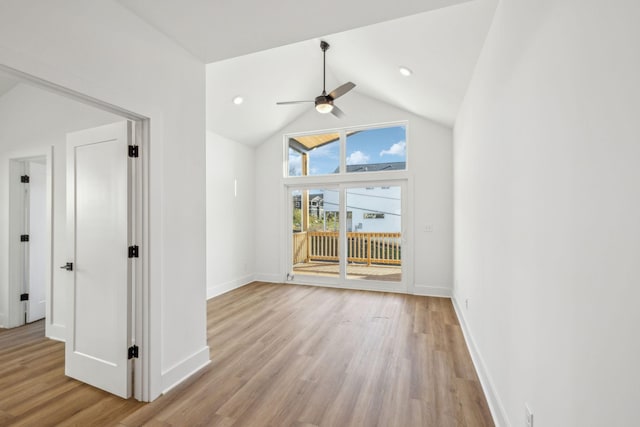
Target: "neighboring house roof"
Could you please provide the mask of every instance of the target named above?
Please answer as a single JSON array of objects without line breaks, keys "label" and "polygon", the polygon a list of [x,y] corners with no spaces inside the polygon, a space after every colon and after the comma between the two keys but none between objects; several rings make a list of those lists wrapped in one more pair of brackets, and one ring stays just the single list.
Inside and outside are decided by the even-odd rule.
[{"label": "neighboring house roof", "polygon": [[324,198],[323,195],[318,195],[310,199],[310,203],[320,203],[322,202]]},{"label": "neighboring house roof", "polygon": [[[347,165],[347,172],[368,172],[383,171],[406,170],[406,162],[386,162],[384,163],[367,164],[353,165]],[[335,173],[339,173],[338,167],[335,171]]]},{"label": "neighboring house roof", "polygon": [[[312,193],[314,194],[309,194],[309,201],[318,200],[323,200],[324,198],[324,194],[322,193]],[[299,194],[295,194],[291,197],[295,201],[301,201],[301,195]]]}]

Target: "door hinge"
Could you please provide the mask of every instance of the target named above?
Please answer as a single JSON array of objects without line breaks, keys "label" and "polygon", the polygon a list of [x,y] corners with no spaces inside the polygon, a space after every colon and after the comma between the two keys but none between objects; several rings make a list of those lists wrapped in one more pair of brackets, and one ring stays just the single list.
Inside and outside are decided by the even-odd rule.
[{"label": "door hinge", "polygon": [[136,145],[129,145],[128,148],[128,153],[129,157],[134,158],[138,158],[139,156],[139,147]]},{"label": "door hinge", "polygon": [[20,301],[28,301],[29,299],[29,294],[27,293],[22,293],[24,294],[20,294]]},{"label": "door hinge", "polygon": [[128,359],[137,358],[138,358],[139,354],[139,349],[137,345],[134,345],[128,348]]},{"label": "door hinge", "polygon": [[28,242],[29,240],[29,235],[27,234],[25,234],[20,236],[20,241],[23,242]]},{"label": "door hinge", "polygon": [[30,177],[27,175],[22,175],[20,178],[20,182],[23,183],[29,183],[30,181]]},{"label": "door hinge", "polygon": [[128,251],[128,257],[131,258],[138,258],[139,256],[139,247],[136,245],[132,245],[134,246],[129,246]]}]

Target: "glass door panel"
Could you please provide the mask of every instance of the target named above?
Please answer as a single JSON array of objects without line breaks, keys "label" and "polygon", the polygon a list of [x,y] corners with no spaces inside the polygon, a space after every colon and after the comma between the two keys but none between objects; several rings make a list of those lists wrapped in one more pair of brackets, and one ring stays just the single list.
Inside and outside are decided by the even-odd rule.
[{"label": "glass door panel", "polygon": [[292,227],[292,268],[294,275],[305,275],[331,277],[340,277],[339,210],[339,191],[335,189],[322,188],[317,189],[291,190],[291,199],[293,204]]},{"label": "glass door panel", "polygon": [[346,271],[347,279],[399,282],[402,280],[402,233],[402,219],[401,215],[402,201],[402,190],[400,186],[374,186],[368,187],[346,189],[346,210],[348,219],[346,238],[347,257]]}]

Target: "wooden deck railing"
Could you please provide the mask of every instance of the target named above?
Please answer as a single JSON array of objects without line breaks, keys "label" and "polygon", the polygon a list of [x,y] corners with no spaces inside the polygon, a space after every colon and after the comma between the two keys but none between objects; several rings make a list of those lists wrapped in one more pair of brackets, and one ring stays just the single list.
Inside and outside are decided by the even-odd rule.
[{"label": "wooden deck railing", "polygon": [[[401,233],[386,233],[348,232],[347,237],[347,262],[353,262],[366,263],[367,265],[376,264],[386,264],[401,265]],[[339,255],[339,232],[301,232],[293,234],[293,264],[315,260],[330,261],[339,261]]]},{"label": "wooden deck railing", "polygon": [[293,263],[296,264],[306,262],[308,259],[308,253],[307,232],[298,232],[293,234]]}]

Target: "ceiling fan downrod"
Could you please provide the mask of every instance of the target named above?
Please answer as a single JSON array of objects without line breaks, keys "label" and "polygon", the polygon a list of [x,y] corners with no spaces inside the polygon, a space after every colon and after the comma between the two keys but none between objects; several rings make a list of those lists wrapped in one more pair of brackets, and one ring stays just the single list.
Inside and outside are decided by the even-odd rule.
[{"label": "ceiling fan downrod", "polygon": [[330,47],[330,46],[327,42],[323,41],[321,41],[320,46],[323,52],[323,90],[322,95],[326,97],[326,52]]},{"label": "ceiling fan downrod", "polygon": [[295,104],[304,103],[314,103],[315,108],[318,112],[323,114],[330,113],[339,118],[343,117],[344,113],[338,107],[334,105],[334,100],[342,96],[354,88],[356,86],[353,82],[348,82],[336,88],[328,94],[326,91],[326,52],[330,47],[329,43],[321,39],[320,46],[323,53],[323,93],[312,100],[277,102],[277,105]]}]

